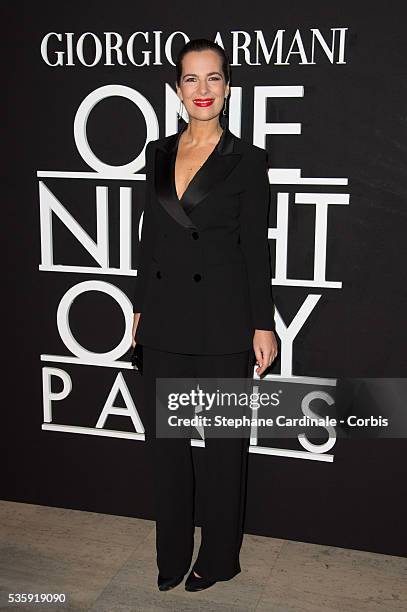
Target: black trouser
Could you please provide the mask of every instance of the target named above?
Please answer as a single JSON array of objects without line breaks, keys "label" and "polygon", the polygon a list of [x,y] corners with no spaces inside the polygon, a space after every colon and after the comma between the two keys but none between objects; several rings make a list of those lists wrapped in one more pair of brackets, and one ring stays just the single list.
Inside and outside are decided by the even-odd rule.
[{"label": "black trouser", "polygon": [[203,517],[201,527],[201,544],[194,568],[197,574],[211,580],[229,580],[240,572],[239,555],[243,534],[243,523],[245,503],[249,439],[247,435],[239,438],[218,438],[205,436],[205,448],[191,449],[190,437],[168,438],[155,436],[156,411],[156,378],[196,378],[205,377],[214,379],[218,377],[246,379],[246,392],[253,376],[254,354],[252,350],[238,353],[218,355],[193,355],[167,352],[143,346],[143,376],[147,413],[146,428],[146,444],[152,445],[154,465],[155,491],[157,563],[160,575],[169,577],[188,573],[192,559],[194,538],[194,495],[195,476],[192,452],[202,453],[204,479],[196,483],[202,493],[203,505]]}]

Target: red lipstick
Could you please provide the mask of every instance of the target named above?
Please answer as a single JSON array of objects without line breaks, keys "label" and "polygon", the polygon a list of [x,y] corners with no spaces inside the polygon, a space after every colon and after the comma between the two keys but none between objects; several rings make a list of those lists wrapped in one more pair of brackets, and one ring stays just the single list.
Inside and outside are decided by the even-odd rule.
[{"label": "red lipstick", "polygon": [[207,107],[213,104],[214,100],[213,98],[202,98],[193,100],[194,104],[200,107]]}]

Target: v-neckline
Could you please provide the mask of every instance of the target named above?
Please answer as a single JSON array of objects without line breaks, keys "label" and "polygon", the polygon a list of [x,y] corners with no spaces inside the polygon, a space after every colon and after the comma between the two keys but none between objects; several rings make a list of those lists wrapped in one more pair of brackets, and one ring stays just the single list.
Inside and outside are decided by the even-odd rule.
[{"label": "v-neckline", "polygon": [[176,186],[175,171],[178,149],[180,138],[185,129],[187,128],[188,124],[186,124],[179,134],[173,151],[172,168],[172,181],[174,194],[176,199],[181,204],[187,192],[190,188],[192,184],[195,180],[198,174],[201,172],[208,162],[218,149],[221,140],[224,134],[225,134],[226,128],[223,129],[218,141],[211,152],[202,165],[198,169],[195,173],[192,178],[189,182],[180,199],[178,196]]}]

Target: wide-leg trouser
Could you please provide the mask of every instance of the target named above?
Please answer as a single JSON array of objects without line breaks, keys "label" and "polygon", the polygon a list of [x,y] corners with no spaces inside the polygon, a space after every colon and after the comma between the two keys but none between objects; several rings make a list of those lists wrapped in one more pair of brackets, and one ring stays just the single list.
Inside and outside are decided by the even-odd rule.
[{"label": "wide-leg trouser", "polygon": [[[160,574],[169,577],[188,573],[192,560],[194,539],[194,515],[195,475],[190,438],[164,438],[156,435],[156,379],[160,377],[169,378],[244,378],[249,382],[253,373],[253,351],[216,355],[193,355],[167,352],[143,346],[143,377],[147,416],[145,427],[147,444],[152,445],[152,457],[154,462],[157,564]],[[203,517],[201,527],[201,542],[194,568],[199,575],[209,579],[218,581],[231,579],[240,572],[239,554],[243,536],[243,526],[246,490],[249,437],[245,436],[238,438],[223,438],[209,437],[205,435],[205,448],[195,450],[203,453],[204,481],[196,483],[202,492],[203,506]],[[247,382],[245,390],[250,391]]]}]

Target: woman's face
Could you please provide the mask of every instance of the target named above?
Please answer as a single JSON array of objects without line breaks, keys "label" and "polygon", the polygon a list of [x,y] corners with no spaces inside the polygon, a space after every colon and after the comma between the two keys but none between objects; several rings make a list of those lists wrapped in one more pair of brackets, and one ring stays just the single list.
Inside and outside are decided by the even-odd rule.
[{"label": "woman's face", "polygon": [[222,62],[220,56],[214,50],[204,50],[202,51],[191,51],[186,54],[182,61],[182,75],[179,87],[177,84],[177,94],[183,102],[189,117],[199,120],[208,120],[217,116],[221,113],[225,101],[225,97],[229,95],[229,84],[226,84],[222,69]]}]

